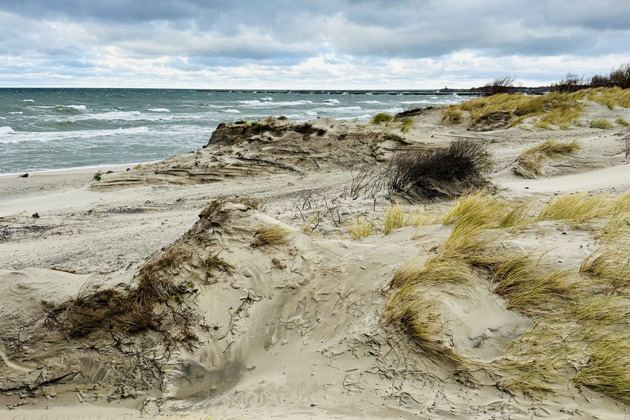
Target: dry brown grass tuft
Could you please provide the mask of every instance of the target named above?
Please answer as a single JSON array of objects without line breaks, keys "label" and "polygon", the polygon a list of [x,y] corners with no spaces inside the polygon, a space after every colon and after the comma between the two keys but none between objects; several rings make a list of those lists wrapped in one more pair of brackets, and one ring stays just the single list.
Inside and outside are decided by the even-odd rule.
[{"label": "dry brown grass tuft", "polygon": [[614,398],[630,403],[630,370],[626,367],[630,366],[630,337],[625,333],[613,334],[602,338],[590,344],[587,350],[590,355],[587,365],[578,370],[578,372],[574,379],[575,384],[579,386],[586,386],[594,389]]},{"label": "dry brown grass tuft", "polygon": [[453,207],[444,215],[443,224],[446,225],[455,224],[456,226],[461,225],[492,227],[498,226],[507,207],[507,204],[481,191],[475,193],[461,197]]},{"label": "dry brown grass tuft", "polygon": [[544,206],[539,215],[537,220],[563,220],[581,222],[591,219],[605,217],[609,215],[614,205],[614,202],[609,195],[601,194],[591,196],[585,193],[574,193],[560,196]]},{"label": "dry brown grass tuft", "polygon": [[630,287],[630,250],[627,246],[601,249],[593,253],[583,261],[580,267],[580,272],[588,275],[605,284],[613,291],[619,291]]},{"label": "dry brown grass tuft", "polygon": [[288,243],[288,237],[291,231],[279,225],[275,225],[270,227],[265,227],[258,229],[254,235],[254,240],[251,245],[256,248],[268,245],[282,245]]},{"label": "dry brown grass tuft", "polygon": [[360,216],[352,223],[348,227],[349,232],[352,239],[357,240],[371,235],[376,232],[376,227],[373,220],[366,217]]},{"label": "dry brown grass tuft", "polygon": [[516,160],[517,164],[513,169],[514,172],[526,178],[534,178],[538,175],[542,175],[542,171],[543,163],[549,159],[554,159],[571,154],[582,148],[580,144],[576,139],[569,143],[564,143],[553,140],[547,140],[547,141],[528,149],[521,153]]},{"label": "dry brown grass tuft", "polygon": [[431,260],[425,261],[425,257],[415,257],[403,264],[396,272],[390,284],[392,288],[397,288],[412,284],[432,285],[448,283],[472,283],[475,278],[475,274],[469,265],[461,261],[447,261]]}]

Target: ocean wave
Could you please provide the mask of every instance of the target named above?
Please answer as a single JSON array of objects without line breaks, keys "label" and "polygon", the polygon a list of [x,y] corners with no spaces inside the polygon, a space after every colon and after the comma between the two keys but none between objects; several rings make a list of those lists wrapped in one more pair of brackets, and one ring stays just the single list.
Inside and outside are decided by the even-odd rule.
[{"label": "ocean wave", "polygon": [[36,102],[32,99],[23,99],[22,102]]},{"label": "ocean wave", "polygon": [[3,126],[1,127],[0,128],[0,134],[8,134],[16,132],[10,127],[8,126]]},{"label": "ocean wave", "polygon": [[259,100],[264,101],[271,101],[274,99],[271,97],[262,97],[264,98],[259,98]]},{"label": "ocean wave", "polygon": [[323,102],[331,104],[339,104],[340,102],[339,100],[332,98],[334,99],[327,99],[323,101]]},{"label": "ocean wave", "polygon": [[240,111],[236,109],[226,109],[224,110],[223,111],[223,112],[228,113],[240,113]]},{"label": "ocean wave", "polygon": [[369,104],[380,104],[381,102],[377,100],[370,100],[366,101],[362,101],[358,103]]},{"label": "ocean wave", "polygon": [[246,100],[242,101],[235,101],[241,104],[245,107],[286,107],[291,106],[310,105],[314,103],[309,100],[288,101],[282,102],[275,102],[255,100]]},{"label": "ocean wave", "polygon": [[165,108],[149,108],[148,111],[160,113],[170,113],[171,111],[169,109]]},{"label": "ocean wave", "polygon": [[[42,142],[46,142],[63,140],[76,139],[84,140],[97,137],[118,136],[123,135],[144,134],[150,132],[149,128],[144,125],[139,127],[114,129],[106,130],[63,131],[33,132],[15,132],[9,127],[0,127],[0,143]],[[5,131],[2,129],[8,129],[12,131]],[[8,135],[4,135],[6,132]]]},{"label": "ocean wave", "polygon": [[59,113],[74,113],[87,111],[87,107],[84,105],[56,105],[51,108],[56,112]]},{"label": "ocean wave", "polygon": [[21,111],[12,111],[14,112],[9,112],[9,114],[16,115],[20,115],[24,113]]},{"label": "ocean wave", "polygon": [[360,111],[364,111],[362,107],[357,105],[357,106],[334,107],[332,108],[319,108],[313,110],[315,111],[334,113],[344,113]]},{"label": "ocean wave", "polygon": [[153,121],[172,120],[173,118],[170,114],[166,115],[163,113],[147,114],[137,111],[111,111],[107,112],[90,114],[85,114],[73,117],[71,120],[77,121],[92,120],[122,121]]}]

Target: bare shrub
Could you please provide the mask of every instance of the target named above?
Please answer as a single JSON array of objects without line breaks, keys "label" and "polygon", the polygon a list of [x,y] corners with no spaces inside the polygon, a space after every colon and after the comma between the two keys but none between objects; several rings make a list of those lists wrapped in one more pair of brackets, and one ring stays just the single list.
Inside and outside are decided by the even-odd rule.
[{"label": "bare shrub", "polygon": [[481,144],[470,140],[459,140],[454,142],[447,148],[420,150],[407,150],[397,153],[393,158],[386,172],[386,176],[388,180],[388,188],[390,192],[401,193],[415,199],[429,199],[460,195],[468,190],[486,185],[487,181],[484,176],[492,167],[492,162],[489,154]]},{"label": "bare shrub", "polygon": [[505,77],[495,79],[494,81],[488,83],[484,86],[481,89],[482,96],[487,97],[503,93],[513,93],[517,90],[514,85],[515,77],[510,75],[503,76]]}]

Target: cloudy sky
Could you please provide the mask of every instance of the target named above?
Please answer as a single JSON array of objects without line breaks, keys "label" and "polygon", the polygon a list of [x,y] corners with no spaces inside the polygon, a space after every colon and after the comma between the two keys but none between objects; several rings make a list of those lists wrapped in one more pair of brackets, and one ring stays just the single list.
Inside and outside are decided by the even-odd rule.
[{"label": "cloudy sky", "polygon": [[630,61],[630,0],[211,0],[0,0],[0,86],[254,88],[340,88],[403,89],[477,86],[502,75],[514,75],[520,85],[545,84],[560,79],[570,72],[583,76],[608,73],[613,68]]}]

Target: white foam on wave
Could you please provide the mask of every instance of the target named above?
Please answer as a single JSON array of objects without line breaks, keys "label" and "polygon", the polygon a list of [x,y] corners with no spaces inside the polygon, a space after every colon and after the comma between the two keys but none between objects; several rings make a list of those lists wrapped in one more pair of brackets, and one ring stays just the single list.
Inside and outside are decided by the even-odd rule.
[{"label": "white foam on wave", "polygon": [[333,104],[339,104],[340,102],[339,100],[332,98],[334,99],[327,99],[323,101],[324,103]]},{"label": "white foam on wave", "polygon": [[316,109],[313,111],[318,111],[334,113],[345,113],[352,112],[363,111],[363,108],[360,106],[347,106],[345,107],[323,108]]},{"label": "white foam on wave", "polygon": [[292,106],[309,105],[314,103],[309,100],[289,101],[281,102],[277,102],[254,100],[246,100],[242,101],[235,101],[241,104],[245,107],[250,107],[254,108],[261,107],[285,107]]},{"label": "white foam on wave", "polygon": [[170,113],[171,111],[169,109],[165,108],[149,108],[148,111],[160,113]]},{"label": "white foam on wave", "polygon": [[271,97],[265,97],[261,98],[258,98],[262,101],[273,101],[273,98]]},{"label": "white foam on wave", "polygon": [[87,111],[87,107],[84,105],[76,105],[70,104],[72,105],[56,105],[52,107],[55,111],[61,112],[72,111],[79,111],[84,112],[82,111]]},{"label": "white foam on wave", "polygon": [[25,99],[23,100],[21,101],[23,102],[36,102],[32,99]]},{"label": "white foam on wave", "polygon": [[223,112],[228,113],[240,113],[240,111],[236,109],[226,109],[224,110],[223,111]]},{"label": "white foam on wave", "polygon": [[9,114],[18,115],[20,115],[24,113],[21,111],[12,111],[14,112],[9,112]]},{"label": "white foam on wave", "polygon": [[72,121],[95,120],[120,121],[153,121],[170,120],[174,117],[170,115],[164,115],[165,113],[148,114],[137,111],[111,111],[92,114],[85,114],[68,118]]},{"label": "white foam on wave", "polygon": [[8,126],[3,126],[1,127],[0,128],[0,134],[8,134],[16,132],[10,127]]},{"label": "white foam on wave", "polygon": [[[88,139],[98,137],[114,136],[140,134],[144,134],[150,132],[149,128],[144,125],[139,127],[114,129],[104,130],[60,131],[46,132],[14,132],[10,127],[0,127],[0,143],[40,142],[47,142],[60,140],[77,139]],[[5,136],[5,128],[12,130],[7,132]]]},{"label": "white foam on wave", "polygon": [[380,104],[381,102],[377,100],[370,100],[366,101],[362,101],[358,103],[369,104]]}]

